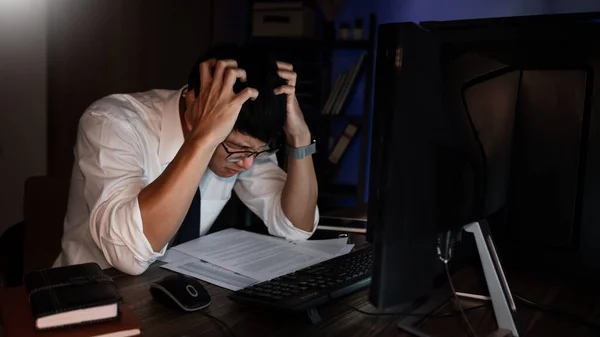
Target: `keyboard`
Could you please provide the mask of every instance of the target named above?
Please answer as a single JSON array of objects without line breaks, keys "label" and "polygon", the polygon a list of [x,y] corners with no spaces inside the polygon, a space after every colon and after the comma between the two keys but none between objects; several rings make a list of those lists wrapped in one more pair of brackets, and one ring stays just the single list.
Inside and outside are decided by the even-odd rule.
[{"label": "keyboard", "polygon": [[239,303],[269,308],[299,312],[311,310],[332,300],[370,286],[372,271],[372,247],[369,245],[346,254],[271,280],[256,284],[237,291],[229,296],[231,300]]}]

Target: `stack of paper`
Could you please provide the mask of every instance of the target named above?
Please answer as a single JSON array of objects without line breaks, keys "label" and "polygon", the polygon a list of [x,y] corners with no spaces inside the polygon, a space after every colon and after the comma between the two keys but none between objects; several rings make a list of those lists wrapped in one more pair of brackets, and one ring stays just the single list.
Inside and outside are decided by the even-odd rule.
[{"label": "stack of paper", "polygon": [[236,229],[228,229],[173,247],[160,259],[168,263],[161,267],[197,278],[234,291],[254,284],[272,279],[347,253],[355,246],[347,243],[347,238],[313,241],[290,241],[270,236],[258,234]]}]

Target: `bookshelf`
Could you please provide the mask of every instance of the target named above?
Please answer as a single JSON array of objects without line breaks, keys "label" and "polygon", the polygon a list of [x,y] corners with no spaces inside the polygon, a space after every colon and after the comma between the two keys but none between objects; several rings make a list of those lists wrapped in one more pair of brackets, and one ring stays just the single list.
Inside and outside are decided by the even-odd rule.
[{"label": "bookshelf", "polygon": [[[319,128],[323,134],[321,138],[328,144],[327,157],[323,156],[318,157],[317,172],[319,177],[320,205],[325,215],[329,212],[339,212],[339,201],[343,198],[346,202],[354,201],[353,208],[364,208],[367,177],[368,154],[372,92],[372,86],[376,24],[375,15],[371,13],[368,20],[369,24],[368,33],[364,40],[342,40],[331,38],[329,44],[328,59],[332,61],[335,51],[356,51],[356,61],[359,66],[358,71],[353,77],[352,72],[352,67],[346,71],[351,78],[341,99],[332,114],[327,105],[330,94],[336,95],[336,85],[339,78],[330,78],[325,97],[322,113],[318,116],[319,120]],[[340,141],[340,137],[350,138],[347,148],[360,139],[360,149],[357,161],[353,161],[358,167],[358,175],[356,184],[341,184],[335,183],[335,178],[344,162],[345,150],[340,154],[338,160],[332,161],[331,156],[332,152],[340,151],[336,147]],[[363,105],[359,114],[351,114],[349,110],[349,102],[352,97],[358,94],[363,95]],[[356,87],[359,80],[364,80],[363,91],[359,93]],[[348,130],[348,126],[356,126],[356,131],[353,137],[348,136],[353,134],[352,130]],[[328,140],[333,135],[335,139],[333,144],[329,144]],[[342,125],[342,134],[335,132]]]},{"label": "bookshelf", "polygon": [[[365,205],[365,193],[366,189],[370,124],[376,19],[374,13],[369,13],[366,34],[362,40],[338,39],[334,22],[318,22],[316,38],[296,37],[252,37],[252,30],[248,29],[247,41],[263,46],[275,57],[282,61],[291,63],[298,74],[298,82],[296,88],[297,97],[308,125],[317,143],[317,153],[313,157],[319,182],[319,205],[322,215],[333,209],[339,209],[340,204],[353,203],[362,209]],[[331,101],[330,95],[335,94],[337,78],[333,78],[332,72],[336,54],[340,51],[348,51],[348,55],[356,56],[357,69],[345,69],[349,77],[340,99]],[[335,183],[348,148],[360,139],[358,161],[352,161],[352,165],[358,165],[356,183],[348,184]],[[349,111],[351,98],[358,94],[362,95],[363,103],[361,107],[354,107],[353,111]],[[279,164],[285,169],[285,154],[279,150]],[[361,85],[362,91],[358,92],[357,85],[358,81],[364,81]],[[347,146],[340,146],[346,140]]]}]

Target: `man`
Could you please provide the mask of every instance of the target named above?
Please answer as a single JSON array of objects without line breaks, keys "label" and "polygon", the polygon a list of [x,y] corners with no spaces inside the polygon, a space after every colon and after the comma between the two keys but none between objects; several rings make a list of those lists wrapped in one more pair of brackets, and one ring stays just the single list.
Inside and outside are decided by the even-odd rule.
[{"label": "man", "polygon": [[[128,274],[136,275],[143,272],[172,245],[184,242],[206,233],[234,191],[245,205],[263,220],[270,234],[294,240],[310,238],[318,222],[318,210],[316,204],[318,189],[311,155],[314,151],[314,145],[295,95],[296,74],[291,65],[271,60],[252,47],[218,50],[199,60],[192,70],[186,87],[176,91],[156,90],[141,93],[110,95],[92,104],[80,119],[67,215],[65,219],[61,253],[54,266],[94,261],[103,268],[114,267]],[[289,151],[287,174],[279,168],[271,146],[282,131]]]}]

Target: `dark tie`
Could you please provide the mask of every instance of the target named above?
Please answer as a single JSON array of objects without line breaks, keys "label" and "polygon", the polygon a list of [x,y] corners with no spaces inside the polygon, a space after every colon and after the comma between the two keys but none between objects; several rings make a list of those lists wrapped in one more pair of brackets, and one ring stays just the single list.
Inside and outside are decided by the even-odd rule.
[{"label": "dark tie", "polygon": [[199,237],[200,221],[200,206],[201,204],[200,189],[197,189],[189,209],[184,220],[175,236],[175,238],[173,241],[172,246],[178,245],[197,238]]}]

